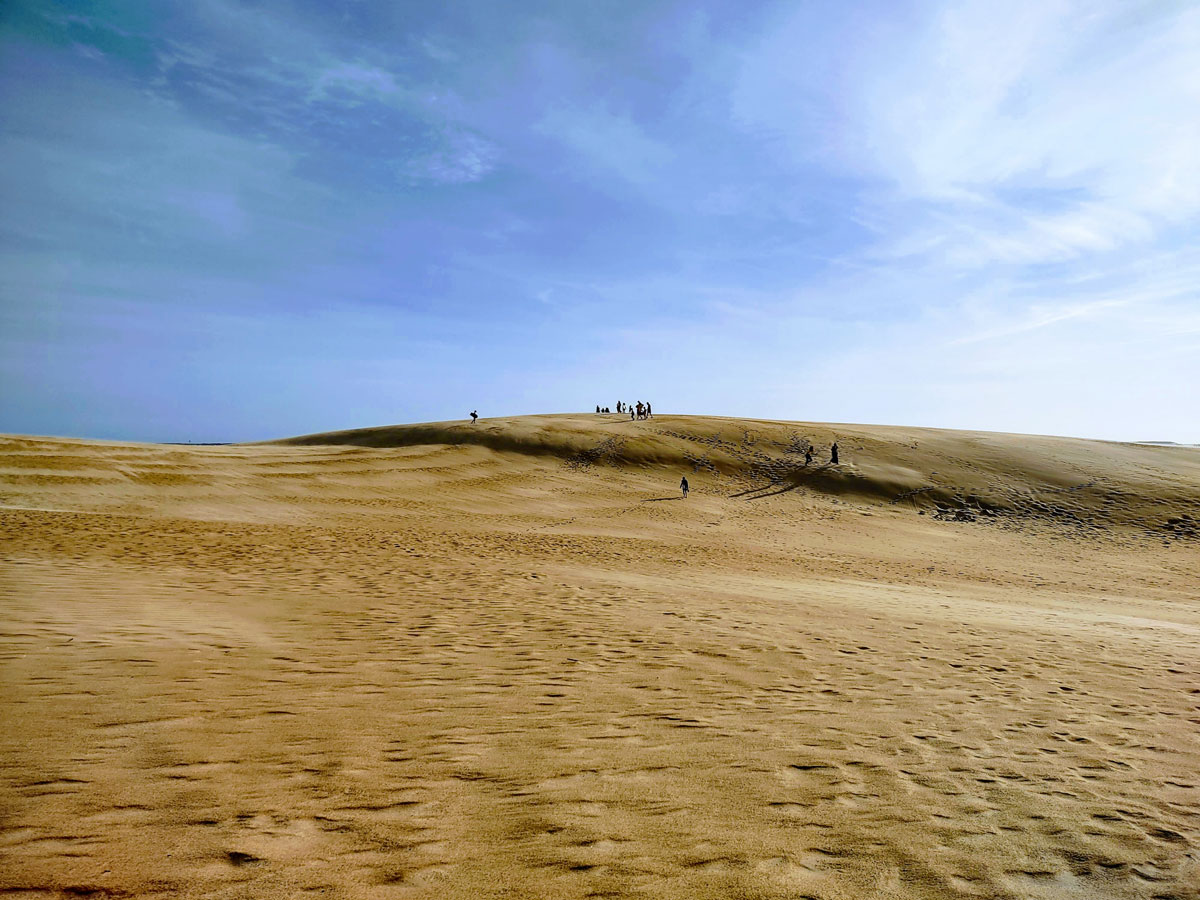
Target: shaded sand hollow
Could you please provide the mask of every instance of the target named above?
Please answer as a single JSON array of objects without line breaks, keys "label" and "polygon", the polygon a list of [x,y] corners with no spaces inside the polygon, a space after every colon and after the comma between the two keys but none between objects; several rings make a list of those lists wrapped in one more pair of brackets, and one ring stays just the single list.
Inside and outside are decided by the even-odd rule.
[{"label": "shaded sand hollow", "polygon": [[[4,897],[437,898],[1200,898],[1200,450],[968,432],[664,416],[636,424],[617,416],[545,416],[348,432],[252,446],[176,447],[14,437],[0,439],[0,892]],[[805,440],[819,446],[815,466],[803,468]],[[845,464],[825,465],[836,434]],[[686,502],[675,488],[684,472],[694,488]]]}]

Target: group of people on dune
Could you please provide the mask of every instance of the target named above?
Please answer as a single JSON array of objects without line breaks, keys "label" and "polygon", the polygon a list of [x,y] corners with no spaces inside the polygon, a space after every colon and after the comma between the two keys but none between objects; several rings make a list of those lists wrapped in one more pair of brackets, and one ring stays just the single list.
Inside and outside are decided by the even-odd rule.
[{"label": "group of people on dune", "polygon": [[[830,452],[830,464],[835,465],[839,464],[839,448],[836,441],[831,445]],[[814,449],[810,444],[805,451],[805,468],[813,463]]]},{"label": "group of people on dune", "polygon": [[[619,400],[616,406],[616,413],[621,414],[628,413],[631,420],[642,419],[647,419],[652,417],[652,408],[650,403],[639,401],[632,406]],[[596,405],[596,414],[607,414],[613,412],[610,408]]]}]

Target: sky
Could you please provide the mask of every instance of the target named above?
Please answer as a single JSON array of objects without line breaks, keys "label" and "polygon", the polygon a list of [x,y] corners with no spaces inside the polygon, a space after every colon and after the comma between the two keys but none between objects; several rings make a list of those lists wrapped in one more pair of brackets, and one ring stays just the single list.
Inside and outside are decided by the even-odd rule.
[{"label": "sky", "polygon": [[665,412],[1200,442],[1200,3],[1166,0],[655,2],[295,0],[157,0],[153,3],[6,0],[0,7],[0,432],[159,441],[242,441],[390,423],[571,411],[646,399]]}]

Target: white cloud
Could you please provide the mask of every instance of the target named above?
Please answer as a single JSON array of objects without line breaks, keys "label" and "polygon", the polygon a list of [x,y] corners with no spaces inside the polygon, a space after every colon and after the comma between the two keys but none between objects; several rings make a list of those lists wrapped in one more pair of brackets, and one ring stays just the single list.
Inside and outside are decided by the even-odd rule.
[{"label": "white cloud", "polygon": [[947,5],[921,21],[877,23],[857,35],[844,67],[820,81],[807,63],[796,63],[797,28],[782,27],[745,67],[733,108],[748,127],[764,129],[798,160],[882,181],[887,191],[874,190],[863,198],[866,204],[897,209],[904,203],[926,204],[925,210],[904,206],[903,221],[890,221],[882,242],[890,256],[931,253],[956,266],[1065,260],[1151,242],[1163,230],[1200,217],[1200,63],[1200,7],[1169,4],[1051,0],[1029,5],[979,0]]}]

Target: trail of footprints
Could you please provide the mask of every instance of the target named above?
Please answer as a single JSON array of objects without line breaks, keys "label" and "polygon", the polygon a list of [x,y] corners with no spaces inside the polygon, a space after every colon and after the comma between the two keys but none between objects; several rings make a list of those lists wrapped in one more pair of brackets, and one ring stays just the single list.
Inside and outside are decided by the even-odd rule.
[{"label": "trail of footprints", "polygon": [[[462,572],[430,560],[427,579],[366,570],[326,591],[303,572],[261,578],[262,601],[273,610],[296,587],[295,602],[250,628],[243,582],[148,586],[156,609],[129,598],[128,575],[115,565],[75,575],[30,563],[5,595],[10,622],[0,642],[6,669],[5,721],[39,713],[22,740],[0,743],[6,817],[0,823],[5,890],[103,895],[109,883],[152,895],[412,897],[474,896],[589,897],[1040,897],[1095,896],[1186,900],[1197,896],[1198,753],[1175,723],[1197,714],[1195,639],[1129,635],[1111,664],[1086,659],[1093,647],[1068,633],[1022,634],[1026,621],[920,627],[891,616],[850,620],[809,607],[748,616],[727,597],[691,583],[685,608],[675,595],[596,582],[565,584],[516,565],[501,573]],[[62,722],[89,735],[74,751],[60,752],[55,738]],[[941,616],[933,600],[913,614]],[[155,861],[121,869],[126,858]]]}]

